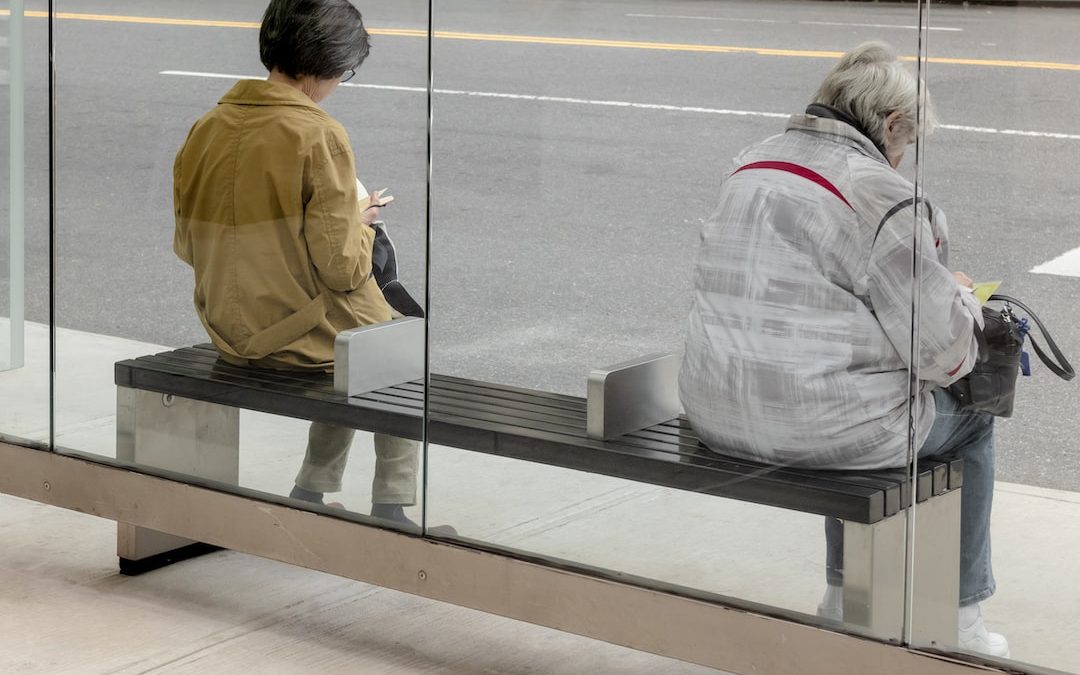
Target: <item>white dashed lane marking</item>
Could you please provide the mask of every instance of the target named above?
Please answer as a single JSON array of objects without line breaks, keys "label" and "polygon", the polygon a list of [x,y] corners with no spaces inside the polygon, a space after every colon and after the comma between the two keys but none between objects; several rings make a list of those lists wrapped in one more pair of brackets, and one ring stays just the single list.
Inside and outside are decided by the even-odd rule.
[{"label": "white dashed lane marking", "polygon": [[1033,273],[1075,277],[1080,277],[1080,246],[1067,252],[1045,263],[1038,265],[1029,271]]},{"label": "white dashed lane marking", "polygon": [[[437,88],[433,92],[442,95],[447,95],[578,105],[585,105],[644,110],[735,116],[787,119],[788,113],[690,106],[610,100],[599,100],[569,97],[446,89]],[[1008,135],[1066,140],[1080,140],[1080,134],[1072,134],[1043,131],[1023,130],[943,124],[938,128],[971,133]],[[218,73],[168,70],[159,74],[165,75],[238,80],[243,79],[265,79],[260,77]],[[340,87],[390,91],[398,91],[422,93],[428,91],[423,87],[367,84],[347,82]]]},{"label": "white dashed lane marking", "polygon": [[[729,17],[636,13],[626,13],[625,17],[638,18],[671,19],[682,20],[776,24],[782,23],[789,24],[824,26],[886,28],[912,30],[918,30],[920,26],[912,25],[865,23],[833,22],[821,21],[797,21],[770,19]],[[962,32],[963,28],[942,26],[929,26],[927,30],[945,32]]]}]

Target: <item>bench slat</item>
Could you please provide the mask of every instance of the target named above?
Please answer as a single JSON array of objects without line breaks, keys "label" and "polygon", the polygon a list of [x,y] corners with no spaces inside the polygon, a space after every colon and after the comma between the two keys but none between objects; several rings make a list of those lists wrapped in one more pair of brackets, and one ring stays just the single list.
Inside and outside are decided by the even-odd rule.
[{"label": "bench slat", "polygon": [[[958,472],[963,465],[960,459],[945,464],[938,460],[924,460],[919,460],[919,469],[917,474],[918,490],[918,501],[924,501],[932,495],[938,495],[949,489],[960,487],[960,477],[952,475],[954,471]],[[880,470],[874,472],[815,469],[797,469],[820,475],[836,474],[844,476],[846,480],[858,481],[867,478],[873,481],[879,481],[887,485],[894,485],[900,490],[889,497],[897,504],[895,510],[888,509],[889,515],[907,507],[912,503],[910,485],[905,479],[907,470],[903,468]],[[693,431],[689,430],[689,424],[679,425],[678,430],[669,422],[630,434],[626,438],[648,435],[661,441],[664,437],[681,436],[699,441]],[[685,417],[680,417],[679,421],[686,422]],[[954,487],[946,486],[956,483]]]},{"label": "bench slat", "polygon": [[[420,441],[423,436],[423,421],[422,408],[408,407],[363,399],[346,403],[340,396],[336,400],[309,394],[268,390],[263,386],[254,386],[225,377],[200,376],[196,378],[176,367],[158,363],[150,365],[143,363],[118,375],[117,384],[131,388],[174,394],[182,397],[300,419],[314,420],[329,424],[388,434]],[[117,364],[118,371],[125,362]]]},{"label": "bench slat", "polygon": [[[521,432],[519,428],[495,423],[485,423],[464,427],[454,418],[445,419],[440,413],[430,413],[429,433],[432,442],[491,454],[708,494],[860,522],[874,523],[884,518],[884,495],[880,490],[867,489],[856,491],[847,487],[843,493],[828,490],[812,478],[802,481],[774,472],[750,478],[740,465],[734,470],[724,469],[723,463],[701,458],[683,463],[657,460],[656,453],[645,450],[634,452],[625,447],[590,447],[591,452],[581,452],[574,437],[536,431]],[[611,470],[617,460],[618,471]]]},{"label": "bench slat", "polygon": [[469,387],[476,387],[501,393],[506,396],[520,395],[527,398],[533,396],[549,405],[567,404],[572,406],[585,405],[582,398],[569,395],[529,389],[498,383],[480,382],[450,375],[433,374],[432,377],[449,384],[457,384]]},{"label": "bench slat", "polygon": [[[499,407],[487,404],[476,407],[464,407],[457,401],[446,401],[440,396],[433,395],[430,404],[432,410],[467,419],[499,422],[559,433],[566,433],[574,437],[577,444],[584,445],[586,437],[584,419],[574,423],[552,420],[547,415],[529,414],[505,414]],[[683,432],[681,436],[650,428],[618,438],[618,444],[677,455],[708,456],[715,455],[701,445],[696,436]],[[893,488],[891,500],[895,501],[895,508],[889,509],[888,514],[897,512],[900,508],[900,490],[895,477],[884,478],[864,473],[846,473],[836,472],[837,480],[847,483],[856,483],[881,489]],[[812,476],[819,480],[829,480],[830,472],[802,470],[789,467],[783,468],[751,462],[746,460],[738,460],[748,471],[783,471],[805,477]]]}]

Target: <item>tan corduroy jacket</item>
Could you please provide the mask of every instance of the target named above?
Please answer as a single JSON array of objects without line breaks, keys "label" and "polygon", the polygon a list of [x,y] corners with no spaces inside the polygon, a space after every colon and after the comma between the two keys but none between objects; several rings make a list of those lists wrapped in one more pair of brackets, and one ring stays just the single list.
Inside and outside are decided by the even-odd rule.
[{"label": "tan corduroy jacket", "polygon": [[371,254],[374,231],[359,220],[366,202],[358,202],[354,158],[345,129],[303,93],[284,84],[258,80],[239,81],[214,108],[195,123],[174,164],[175,253],[195,269],[194,307],[223,359],[241,365],[285,369],[332,370],[335,335],[343,330],[390,319],[390,310],[371,275]]}]

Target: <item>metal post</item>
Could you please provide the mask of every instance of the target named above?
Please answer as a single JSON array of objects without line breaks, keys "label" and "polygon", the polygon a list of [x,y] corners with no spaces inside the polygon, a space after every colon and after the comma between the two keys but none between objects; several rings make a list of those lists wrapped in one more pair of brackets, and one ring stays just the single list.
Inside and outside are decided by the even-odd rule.
[{"label": "metal post", "polygon": [[24,210],[24,89],[23,54],[23,0],[11,0],[10,13],[7,19],[8,27],[7,44],[9,57],[7,74],[9,119],[8,131],[9,151],[8,163],[9,199],[9,256],[9,327],[10,338],[6,358],[0,355],[0,370],[20,368],[24,363],[25,242]]}]

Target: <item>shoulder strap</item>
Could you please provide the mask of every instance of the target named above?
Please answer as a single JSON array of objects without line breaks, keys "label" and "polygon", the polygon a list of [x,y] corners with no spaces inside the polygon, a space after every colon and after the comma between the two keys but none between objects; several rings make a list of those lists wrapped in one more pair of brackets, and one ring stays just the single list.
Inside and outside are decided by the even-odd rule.
[{"label": "shoulder strap", "polygon": [[818,184],[840,199],[850,209],[854,212],[854,208],[843,195],[830,181],[811,169],[794,163],[779,161],[760,161],[744,165],[731,174],[734,175],[745,170],[762,169],[769,169],[783,171],[797,175]]},{"label": "shoulder strap", "polygon": [[1075,375],[1075,371],[1055,342],[1044,325],[1034,312],[1022,302],[1010,296],[999,294],[990,295],[989,300],[1005,302],[1020,307],[1038,327],[1046,341],[1048,347],[1053,355],[1057,359],[1057,363],[1053,362],[1038,345],[1032,335],[1031,337],[1032,347],[1044,365],[1060,378],[1067,381],[1073,379]]},{"label": "shoulder strap", "polygon": [[875,244],[877,239],[888,220],[905,208],[919,202],[925,204],[928,212],[928,220],[932,226],[934,219],[933,212],[933,208],[929,200],[923,197],[916,198],[912,197],[901,201],[895,205],[884,215],[877,228],[872,245]]}]

